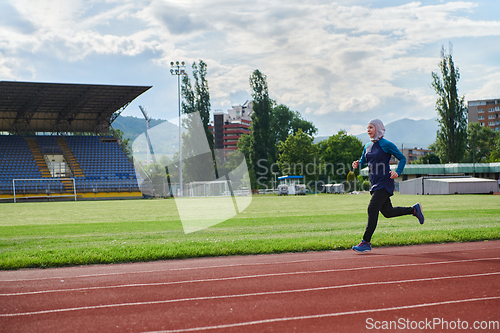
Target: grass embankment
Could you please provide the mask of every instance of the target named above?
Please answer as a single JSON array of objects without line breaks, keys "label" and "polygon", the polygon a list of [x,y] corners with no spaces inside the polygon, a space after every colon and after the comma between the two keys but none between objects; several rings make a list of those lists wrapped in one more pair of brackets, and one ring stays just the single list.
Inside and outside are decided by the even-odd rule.
[{"label": "grass embankment", "polygon": [[[229,220],[204,230],[185,235],[173,200],[137,200],[0,204],[0,269],[14,269],[32,267],[45,267],[187,258],[192,257],[344,249],[349,248],[360,241],[366,222],[366,210],[370,195],[325,195],[316,195],[280,197],[274,196],[254,196],[251,204],[244,212]],[[372,240],[373,246],[405,245],[427,243],[500,239],[500,196],[482,195],[416,196],[396,195],[392,198],[393,205],[409,206],[420,200],[423,206],[427,222],[420,226],[415,217],[410,216],[388,219],[380,216],[378,227]]]}]

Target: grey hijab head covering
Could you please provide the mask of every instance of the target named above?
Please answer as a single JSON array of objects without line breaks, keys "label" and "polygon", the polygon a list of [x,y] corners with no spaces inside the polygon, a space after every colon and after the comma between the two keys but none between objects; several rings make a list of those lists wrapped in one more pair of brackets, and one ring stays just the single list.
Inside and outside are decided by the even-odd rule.
[{"label": "grey hijab head covering", "polygon": [[374,142],[377,141],[384,136],[385,132],[385,128],[383,122],[379,119],[373,119],[369,121],[368,124],[372,124],[375,128],[376,131],[374,137],[370,140]]}]

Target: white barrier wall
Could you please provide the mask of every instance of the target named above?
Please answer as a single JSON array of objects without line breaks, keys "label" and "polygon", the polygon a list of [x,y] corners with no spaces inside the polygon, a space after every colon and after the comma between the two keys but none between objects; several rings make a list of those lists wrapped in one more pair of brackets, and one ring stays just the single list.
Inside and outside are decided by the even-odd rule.
[{"label": "white barrier wall", "polygon": [[484,194],[499,192],[499,187],[496,180],[477,178],[467,178],[463,177],[455,178],[430,178],[423,177],[415,179],[400,182],[399,186],[400,194],[411,194],[415,195],[428,194]]}]

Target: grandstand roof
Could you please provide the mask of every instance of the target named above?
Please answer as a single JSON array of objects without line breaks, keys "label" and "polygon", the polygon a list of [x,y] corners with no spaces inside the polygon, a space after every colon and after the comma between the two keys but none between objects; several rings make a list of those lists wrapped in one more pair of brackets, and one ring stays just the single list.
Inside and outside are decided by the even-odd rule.
[{"label": "grandstand roof", "polygon": [[19,82],[0,81],[0,131],[7,131],[13,133],[38,132],[107,132],[110,125],[123,110],[137,97],[152,87],[150,86],[130,86],[108,85],[48,83]]}]

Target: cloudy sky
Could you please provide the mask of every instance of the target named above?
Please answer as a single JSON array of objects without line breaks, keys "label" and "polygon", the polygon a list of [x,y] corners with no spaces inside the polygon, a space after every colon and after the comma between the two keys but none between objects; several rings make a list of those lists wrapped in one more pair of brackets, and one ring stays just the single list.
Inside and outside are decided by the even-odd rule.
[{"label": "cloudy sky", "polygon": [[144,106],[153,118],[172,119],[177,115],[177,79],[169,73],[171,61],[182,60],[189,64],[202,59],[207,63],[212,110],[226,110],[251,98],[249,77],[256,68],[267,76],[271,98],[296,110],[318,127],[320,135],[331,135],[343,128],[353,135],[363,132],[368,120],[377,117],[388,123],[402,118],[429,119],[437,116],[434,107],[436,96],[431,87],[431,71],[437,72],[442,45],[448,50],[451,42],[453,59],[460,70],[459,92],[469,100],[500,97],[500,0],[455,1],[359,0],[272,0],[243,1],[232,0],[0,0],[0,81],[21,81],[137,85],[152,85],[152,89],[133,102],[121,115],[142,117],[138,105]]}]

